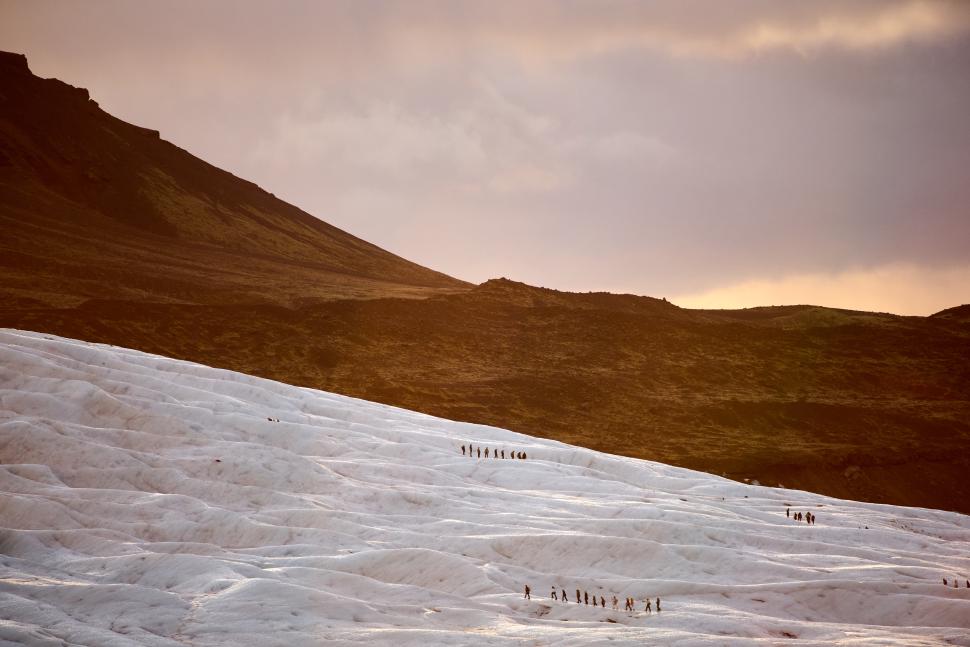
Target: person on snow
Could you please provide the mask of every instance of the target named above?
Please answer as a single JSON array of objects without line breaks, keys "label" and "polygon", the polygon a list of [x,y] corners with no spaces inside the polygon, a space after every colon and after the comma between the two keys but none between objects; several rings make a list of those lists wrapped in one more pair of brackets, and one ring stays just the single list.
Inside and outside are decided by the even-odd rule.
[{"label": "person on snow", "polygon": [[786,518],[790,518],[790,508],[786,508]]},{"label": "person on snow", "polygon": [[659,613],[661,610],[660,598],[658,596],[656,599],[656,611]]},{"label": "person on snow", "polygon": [[580,590],[576,588],[576,603],[579,604],[582,602]]},{"label": "person on snow", "polygon": [[522,454],[522,458],[523,460],[527,459],[527,455],[524,451]]},{"label": "person on snow", "polygon": [[531,599],[531,591],[530,587],[526,584],[524,590],[524,598],[527,599]]},{"label": "person on snow", "polygon": [[477,454],[478,458],[481,458],[481,447],[477,448]]},{"label": "person on snow", "polygon": [[555,588],[553,587],[551,591],[551,598],[558,601],[557,592]]},{"label": "person on snow", "polygon": [[597,598],[595,594],[594,595],[592,598],[593,602],[593,606],[596,607],[598,606],[597,602]]},{"label": "person on snow", "polygon": [[463,446],[462,444],[461,449],[463,456],[466,454],[466,449],[464,444]]},{"label": "person on snow", "polygon": [[504,459],[505,459],[505,454],[504,450],[505,449],[501,450],[501,458]]},{"label": "person on snow", "polygon": [[650,598],[646,599],[645,610],[646,613],[650,613],[652,612],[652,608]]},{"label": "person on snow", "polygon": [[942,577],[944,586],[947,586],[948,584],[947,578],[946,577]]},{"label": "person on snow", "polygon": [[589,599],[588,592],[585,592],[584,590],[584,601],[587,606],[589,603]]},{"label": "person on snow", "polygon": [[605,609],[606,607],[605,602],[605,598],[602,596],[600,596],[600,606]]},{"label": "person on snow", "polygon": [[614,610],[618,610],[618,599],[615,593],[612,597],[612,609]]},{"label": "person on snow", "polygon": [[568,597],[566,592],[565,589],[562,589],[561,594],[561,602],[565,604],[568,604]]},{"label": "person on snow", "polygon": [[484,457],[487,458],[489,457],[489,448],[486,448],[484,453]]}]

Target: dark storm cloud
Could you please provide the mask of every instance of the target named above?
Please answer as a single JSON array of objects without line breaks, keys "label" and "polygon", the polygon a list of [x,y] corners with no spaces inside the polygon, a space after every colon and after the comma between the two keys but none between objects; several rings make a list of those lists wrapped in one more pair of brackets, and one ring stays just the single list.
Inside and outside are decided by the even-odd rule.
[{"label": "dark storm cloud", "polygon": [[[106,108],[129,120],[161,129],[164,136],[215,163],[243,175],[326,220],[414,260],[472,281],[503,275],[554,287],[684,296],[684,302],[748,305],[747,299],[770,298],[852,305],[845,288],[873,292],[873,281],[894,280],[901,287],[870,307],[911,312],[970,299],[959,278],[970,264],[970,74],[970,3],[926,2],[531,2],[163,3],[3,3],[0,33],[4,48],[27,52],[34,71],[87,86]],[[778,298],[778,286],[801,292]]]}]

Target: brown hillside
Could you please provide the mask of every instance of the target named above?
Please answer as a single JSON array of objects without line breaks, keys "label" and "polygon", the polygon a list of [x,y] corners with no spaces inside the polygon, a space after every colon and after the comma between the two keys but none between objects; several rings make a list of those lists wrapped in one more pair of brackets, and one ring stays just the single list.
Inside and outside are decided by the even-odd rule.
[{"label": "brown hillside", "polygon": [[254,184],[212,166],[158,137],[160,133],[128,124],[102,111],[85,90],[31,74],[24,56],[0,52],[0,252],[4,281],[2,298],[18,302],[73,306],[88,298],[119,297],[132,300],[211,304],[244,302],[294,304],[334,298],[364,298],[393,295],[418,296],[467,288],[467,284],[407,261],[329,225],[274,197]]},{"label": "brown hillside", "polygon": [[960,316],[906,317],[805,306],[693,312],[657,299],[627,295],[563,293],[499,279],[471,287],[412,264],[317,221],[246,182],[214,168],[147,132],[109,117],[77,89],[30,75],[22,58],[0,58],[0,325],[122,345],[464,420],[487,423],[623,454],[850,498],[970,511],[970,330]]}]

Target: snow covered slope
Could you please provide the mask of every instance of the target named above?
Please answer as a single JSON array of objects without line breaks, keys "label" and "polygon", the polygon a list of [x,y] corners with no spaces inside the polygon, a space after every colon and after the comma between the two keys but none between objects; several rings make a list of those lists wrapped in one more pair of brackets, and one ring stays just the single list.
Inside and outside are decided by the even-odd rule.
[{"label": "snow covered slope", "polygon": [[[0,329],[0,644],[123,646],[127,645],[504,644],[831,644],[970,644],[970,517],[950,513],[839,501],[802,492],[743,485],[700,473],[590,451],[493,428],[441,420],[403,410],[128,350]],[[637,597],[636,614],[574,603],[576,588],[601,596]],[[528,460],[463,458],[460,446],[467,444],[527,453]],[[785,518],[787,506],[818,516],[814,527]],[[662,613],[643,613],[645,596],[662,598]],[[571,592],[568,604],[548,599],[551,586]],[[532,586],[533,600],[522,599],[525,584]],[[956,575],[961,588],[943,586]]]}]

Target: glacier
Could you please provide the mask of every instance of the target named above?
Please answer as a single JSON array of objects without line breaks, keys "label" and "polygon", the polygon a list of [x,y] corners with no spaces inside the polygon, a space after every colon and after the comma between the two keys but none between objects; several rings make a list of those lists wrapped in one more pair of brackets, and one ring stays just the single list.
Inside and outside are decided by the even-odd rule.
[{"label": "glacier", "polygon": [[[746,645],[751,644],[970,645],[970,517],[950,512],[845,501],[805,492],[751,485],[648,461],[619,457],[487,426],[449,421],[392,407],[141,352],[4,328],[0,332],[0,645],[180,646],[239,645]],[[636,598],[635,613],[575,603],[576,588],[598,597]],[[526,460],[462,456],[461,446],[527,452]],[[815,526],[786,517],[786,509],[816,515]],[[643,611],[646,598],[662,598],[662,613]],[[568,603],[550,599],[551,588],[569,593]]]}]

